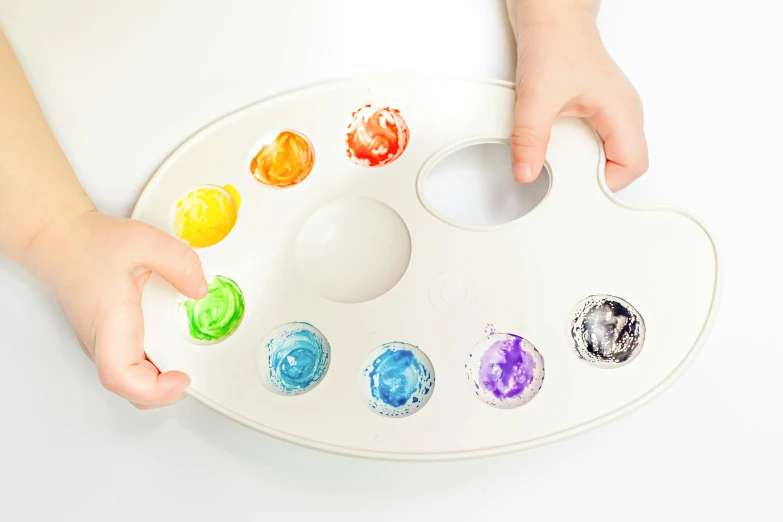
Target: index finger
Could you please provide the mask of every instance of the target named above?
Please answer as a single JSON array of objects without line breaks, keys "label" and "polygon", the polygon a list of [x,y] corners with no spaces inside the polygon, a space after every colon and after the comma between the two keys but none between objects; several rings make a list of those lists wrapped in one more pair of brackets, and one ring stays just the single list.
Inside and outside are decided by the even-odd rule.
[{"label": "index finger", "polygon": [[640,102],[637,100],[629,107],[616,106],[604,107],[596,114],[587,119],[603,139],[607,161],[606,168],[606,182],[609,189],[614,192],[618,191],[628,186],[646,172],[649,166],[647,141],[643,129],[643,116]]}]

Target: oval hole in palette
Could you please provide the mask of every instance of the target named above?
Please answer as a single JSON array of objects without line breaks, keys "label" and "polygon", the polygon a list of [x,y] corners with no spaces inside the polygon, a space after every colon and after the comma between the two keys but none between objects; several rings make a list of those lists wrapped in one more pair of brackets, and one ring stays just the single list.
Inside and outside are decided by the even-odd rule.
[{"label": "oval hole in palette", "polygon": [[[677,209],[628,207],[615,199],[603,181],[605,159],[600,140],[585,121],[562,117],[553,126],[547,154],[548,189],[533,211],[520,216],[520,205],[508,204],[475,227],[437,214],[423,195],[424,177],[450,152],[459,151],[442,165],[444,185],[450,168],[467,161],[475,185],[485,164],[499,176],[505,150],[495,148],[497,156],[460,160],[460,150],[471,144],[508,141],[516,93],[510,83],[383,78],[344,81],[306,89],[251,106],[210,126],[179,148],[160,168],[138,201],[133,217],[171,231],[173,206],[185,193],[200,186],[238,187],[243,200],[235,225],[221,241],[198,250],[206,271],[241,283],[243,318],[217,346],[200,347],[171,316],[177,293],[159,277],[150,278],[143,294],[146,353],[159,368],[185,371],[192,379],[189,394],[223,414],[260,432],[314,448],[356,456],[401,460],[437,460],[484,456],[527,448],[578,433],[638,407],[665,388],[695,356],[712,321],[719,287],[717,254],[710,235],[699,222]],[[600,295],[616,296],[644,313],[643,347],[610,369],[579,361],[572,335],[575,303]],[[249,167],[266,142],[274,144],[282,129],[295,129],[295,157],[315,161],[305,177],[281,190],[259,182]],[[405,122],[405,133],[394,115],[365,137],[358,164],[366,167],[362,153],[376,151],[379,155],[371,175],[346,159],[346,122],[367,106],[389,108]],[[589,318],[605,352],[630,346],[622,337],[621,314],[610,317],[600,310]],[[300,365],[296,347],[279,341],[281,325],[309,332]],[[488,321],[501,326],[509,349],[494,351],[483,331]],[[413,355],[417,363],[384,366],[380,352],[367,356],[370,348]],[[290,155],[268,153],[270,172],[289,172]],[[486,386],[477,401],[475,383],[465,379],[466,370]],[[269,378],[272,369],[290,383],[287,391]],[[470,210],[492,211],[491,197]],[[471,355],[482,354],[475,369],[465,368]],[[279,344],[281,356],[269,363],[270,348]],[[396,150],[389,144],[393,133],[398,141]]]},{"label": "oval hole in palette", "polygon": [[527,184],[516,183],[512,175],[510,146],[506,143],[483,142],[465,145],[447,154],[423,174],[423,201],[436,213],[455,223],[476,227],[497,226],[517,220],[531,211],[545,198],[550,186],[549,175],[545,167],[535,181]]}]

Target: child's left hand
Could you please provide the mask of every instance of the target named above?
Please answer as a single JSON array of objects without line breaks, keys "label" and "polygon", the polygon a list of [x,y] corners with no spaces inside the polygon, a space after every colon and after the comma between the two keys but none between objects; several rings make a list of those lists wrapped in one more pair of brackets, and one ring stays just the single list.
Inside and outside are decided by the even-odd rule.
[{"label": "child's left hand", "polygon": [[629,185],[648,169],[648,152],[644,133],[642,104],[634,87],[607,53],[601,41],[595,21],[599,2],[595,0],[507,0],[511,21],[517,40],[517,100],[511,145],[515,179],[521,182],[530,182],[538,176],[544,161],[551,128],[556,117],[574,116],[586,118],[603,139],[607,159],[606,182],[611,191],[617,191]]}]

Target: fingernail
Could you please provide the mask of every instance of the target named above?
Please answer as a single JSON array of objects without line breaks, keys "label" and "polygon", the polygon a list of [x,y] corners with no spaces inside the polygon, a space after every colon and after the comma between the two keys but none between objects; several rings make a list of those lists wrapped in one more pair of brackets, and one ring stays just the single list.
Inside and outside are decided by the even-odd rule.
[{"label": "fingernail", "polygon": [[199,289],[198,295],[201,298],[205,297],[208,293],[208,285],[206,279],[203,279]]},{"label": "fingernail", "polygon": [[530,181],[532,178],[532,169],[530,165],[526,163],[518,163],[513,165],[513,173],[516,180],[523,183]]}]

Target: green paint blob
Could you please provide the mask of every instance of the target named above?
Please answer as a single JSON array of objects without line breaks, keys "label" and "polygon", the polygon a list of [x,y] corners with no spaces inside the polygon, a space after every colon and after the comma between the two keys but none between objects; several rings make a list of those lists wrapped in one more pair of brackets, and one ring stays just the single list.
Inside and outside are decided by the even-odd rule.
[{"label": "green paint blob", "polygon": [[238,285],[232,280],[222,276],[217,276],[209,283],[207,296],[200,300],[186,299],[180,302],[179,306],[186,314],[190,337],[200,341],[221,341],[235,332],[242,320],[244,313],[244,297]]}]

